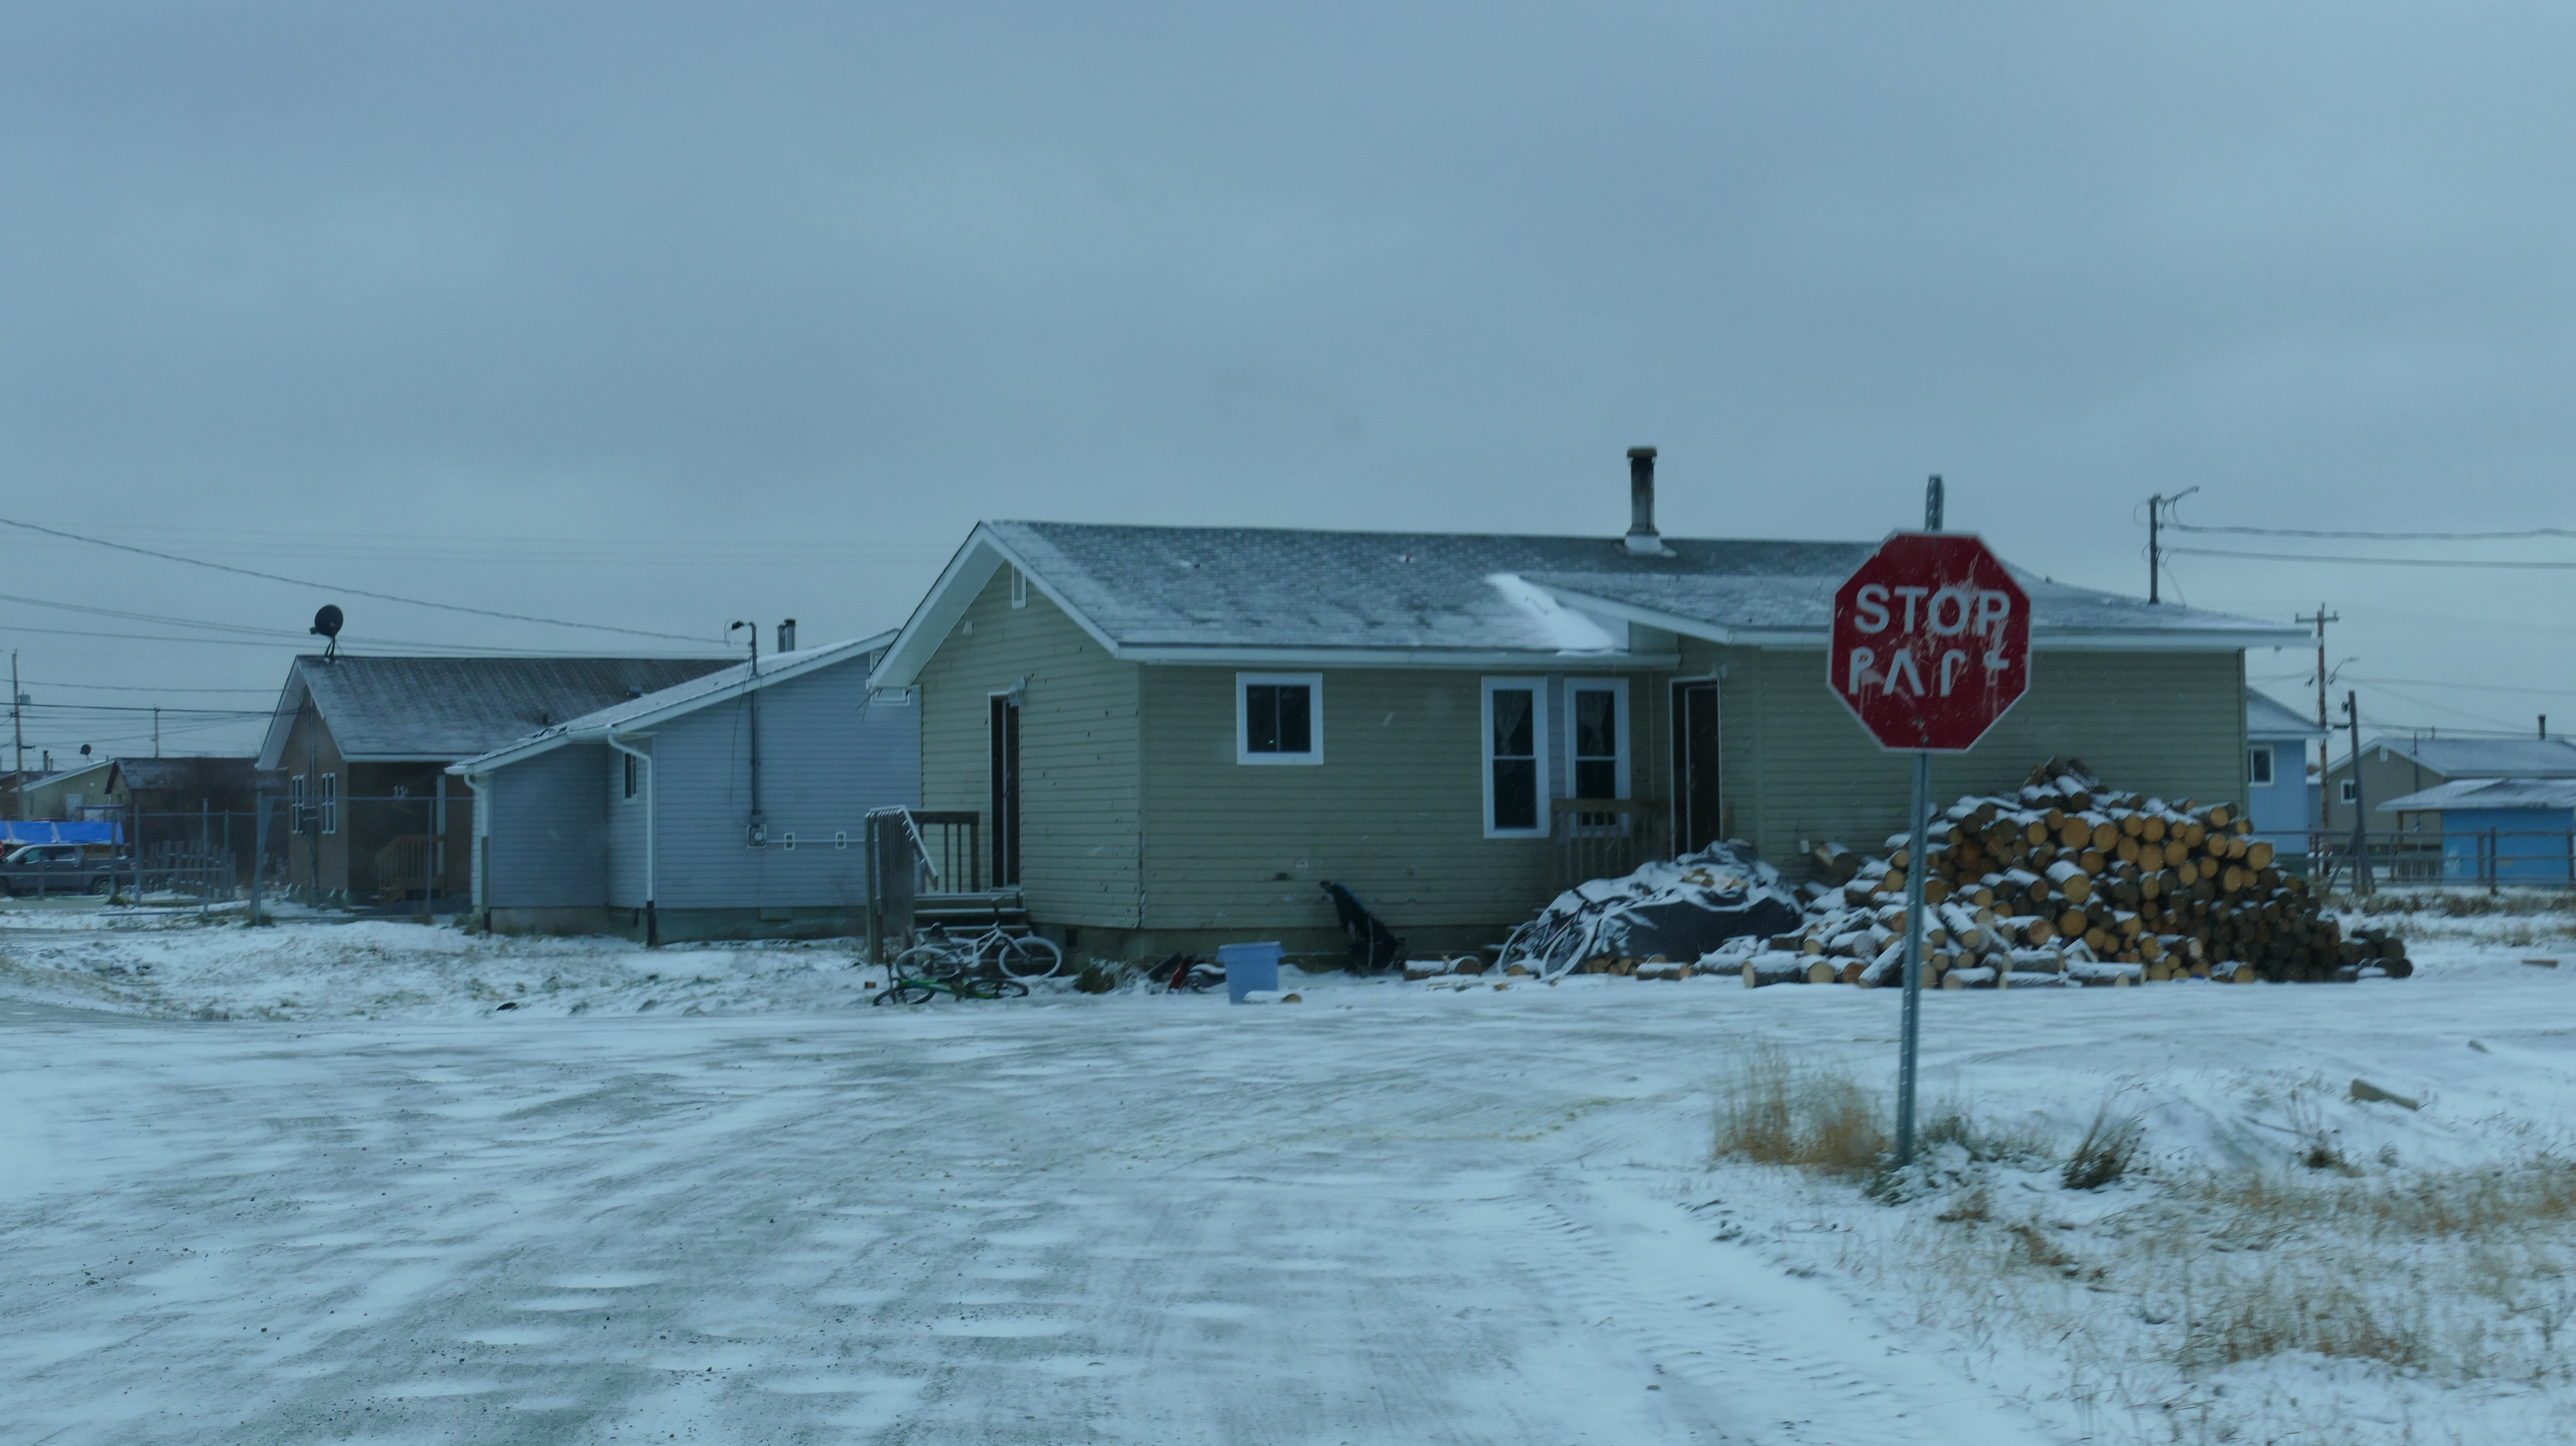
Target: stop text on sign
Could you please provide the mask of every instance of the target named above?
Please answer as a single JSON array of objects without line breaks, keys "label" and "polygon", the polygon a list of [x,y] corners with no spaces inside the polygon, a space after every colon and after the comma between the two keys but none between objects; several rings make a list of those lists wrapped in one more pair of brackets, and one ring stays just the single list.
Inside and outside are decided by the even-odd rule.
[{"label": "stop text on sign", "polygon": [[[1982,656],[1973,661],[1990,673],[2009,669],[2012,661],[2000,650],[2009,621],[2017,612],[2013,595],[1999,589],[1867,583],[1857,589],[1855,628],[1864,635],[1884,634],[1892,628],[1901,635],[1915,635],[1919,625],[1936,639],[1955,639],[1974,646]],[[1848,650],[1846,688],[1855,693],[1870,685],[1921,694],[1928,690],[1913,648],[1899,644],[1882,664],[1878,649],[1858,645]],[[1951,696],[1973,660],[1967,645],[1939,648],[1935,687],[1941,697]]]},{"label": "stop text on sign", "polygon": [[1845,580],[1835,594],[1827,682],[1884,748],[1959,752],[1974,744],[2027,690],[2030,619],[2029,597],[1982,541],[1966,534],[1900,533],[1891,536]]}]

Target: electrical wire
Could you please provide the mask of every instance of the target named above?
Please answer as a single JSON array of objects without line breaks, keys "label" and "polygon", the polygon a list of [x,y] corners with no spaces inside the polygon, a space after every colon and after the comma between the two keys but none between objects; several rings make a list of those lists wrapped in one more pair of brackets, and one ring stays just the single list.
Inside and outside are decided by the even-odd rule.
[{"label": "electrical wire", "polygon": [[2265,528],[2242,526],[2196,525],[2168,519],[2163,525],[2171,530],[2189,533],[2222,534],[2323,539],[2390,541],[2473,541],[2554,538],[2576,538],[2576,529],[2550,527],[2516,530],[2461,532],[2400,532]]},{"label": "electrical wire", "polygon": [[2576,570],[2576,561],[2504,561],[2465,559],[2426,559],[2285,554],[2196,548],[2177,547],[2164,549],[2167,554],[2254,560],[2340,564],[2382,565],[2420,567],[2531,570]]},{"label": "electrical wire", "polygon": [[645,630],[563,620],[419,599],[355,588],[322,584],[272,573],[163,552],[12,519],[0,518],[0,525],[148,557],[278,583],[432,609],[512,621],[693,643],[705,641],[694,637]]},{"label": "electrical wire", "polygon": [[20,687],[39,687],[88,691],[140,692],[168,694],[191,694],[204,693],[269,695],[277,692],[274,688],[255,688],[163,687],[155,685],[110,685],[71,683],[33,679],[20,679]]},{"label": "electrical wire", "polygon": [[[302,642],[277,641],[271,642],[231,638],[207,638],[38,627],[0,622],[0,633],[20,633],[182,643],[198,646],[231,646],[273,648],[294,648]],[[490,656],[553,657],[572,656],[559,649],[538,649],[408,642],[391,639],[362,638],[341,649],[340,657],[363,656],[356,649],[356,643],[385,647],[399,647],[437,656]],[[691,658],[704,657],[715,644],[701,643],[697,652],[657,651],[633,656]]]}]

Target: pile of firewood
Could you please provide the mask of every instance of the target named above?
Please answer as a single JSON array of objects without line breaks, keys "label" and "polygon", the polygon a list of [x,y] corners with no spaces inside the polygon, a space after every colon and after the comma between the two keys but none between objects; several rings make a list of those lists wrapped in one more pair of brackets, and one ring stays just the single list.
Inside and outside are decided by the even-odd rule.
[{"label": "pile of firewood", "polygon": [[[1926,904],[1923,983],[1938,988],[2108,986],[2199,977],[2223,982],[2327,982],[2412,973],[2401,942],[2377,930],[2346,937],[2320,910],[2306,880],[2274,868],[2271,844],[2250,837],[2250,823],[2228,805],[2175,804],[2107,788],[2076,760],[2053,759],[2037,767],[2016,795],[1964,797],[1932,822],[1922,862]],[[1901,985],[1906,885],[1915,867],[1908,835],[1896,835],[1877,858],[1828,842],[1812,850],[1823,881],[1804,886],[1807,919],[1796,931],[1737,945],[1746,984],[1846,982],[1869,986]]]}]

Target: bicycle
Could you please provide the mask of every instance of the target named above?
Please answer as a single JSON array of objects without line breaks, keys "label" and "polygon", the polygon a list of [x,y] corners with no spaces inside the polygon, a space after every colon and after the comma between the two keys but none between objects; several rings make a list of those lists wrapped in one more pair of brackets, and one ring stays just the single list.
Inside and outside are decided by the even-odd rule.
[{"label": "bicycle", "polygon": [[1011,980],[1039,979],[1054,976],[1064,963],[1061,948],[1038,934],[1011,935],[997,925],[978,933],[962,937],[948,935],[945,926],[934,926],[923,941],[897,955],[893,965],[896,969],[945,979],[989,966]]},{"label": "bicycle", "polygon": [[872,1006],[894,1003],[920,1005],[944,995],[957,1000],[984,1000],[1027,997],[1030,992],[1026,983],[1011,978],[982,978],[968,973],[946,979],[897,977],[891,985],[871,999]]}]

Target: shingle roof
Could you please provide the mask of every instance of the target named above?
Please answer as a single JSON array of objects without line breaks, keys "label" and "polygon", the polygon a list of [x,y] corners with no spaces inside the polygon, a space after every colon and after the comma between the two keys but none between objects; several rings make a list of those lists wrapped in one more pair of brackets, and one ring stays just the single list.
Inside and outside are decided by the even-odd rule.
[{"label": "shingle roof", "polygon": [[866,638],[833,643],[762,658],[756,675],[748,661],[720,668],[644,696],[625,700],[517,738],[458,763],[451,772],[479,774],[574,740],[653,725],[728,697],[770,686],[780,681],[846,661],[866,667],[895,634],[888,632]]},{"label": "shingle roof", "polygon": [[2273,739],[2290,738],[2313,739],[2324,736],[2326,730],[2310,718],[2263,693],[2249,689],[2247,693],[2247,729],[2249,737]]},{"label": "shingle roof", "polygon": [[[985,526],[1080,617],[1123,647],[1259,647],[1565,651],[1565,634],[1494,580],[1514,576],[1542,588],[1729,630],[1819,632],[1829,626],[1831,593],[1876,543],[1665,538],[1671,557],[1633,557],[1616,538],[1125,526],[1006,521]],[[2273,625],[2043,581],[2015,568],[2033,600],[2035,629],[2043,635],[2109,631],[2171,634],[2178,643],[2244,635],[2247,646],[2275,641]]]},{"label": "shingle roof", "polygon": [[2576,778],[2482,778],[2453,781],[2377,805],[2376,811],[2432,811],[2452,809],[2576,809]]},{"label": "shingle roof", "polygon": [[344,756],[351,759],[450,761],[477,755],[539,729],[726,668],[730,658],[341,657],[331,662],[309,655],[297,658],[261,755],[261,767],[278,767],[288,724],[308,691]]},{"label": "shingle roof", "polygon": [[115,760],[119,779],[126,790],[159,791],[177,789],[202,790],[247,790],[251,787],[253,759],[238,757],[119,758]]},{"label": "shingle roof", "polygon": [[2576,744],[2562,738],[2533,739],[2383,738],[2371,746],[2406,759],[2447,780],[2470,778],[2576,778]]}]

